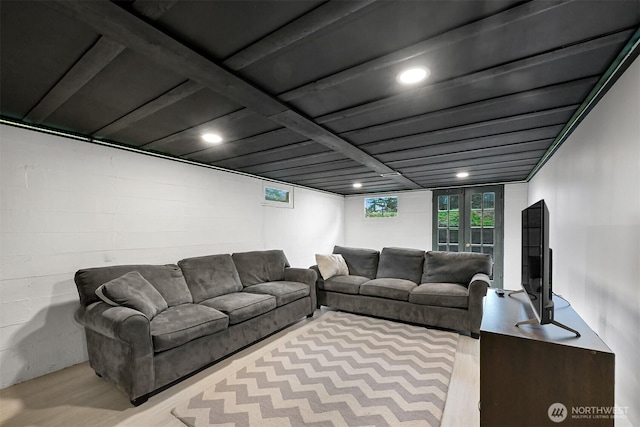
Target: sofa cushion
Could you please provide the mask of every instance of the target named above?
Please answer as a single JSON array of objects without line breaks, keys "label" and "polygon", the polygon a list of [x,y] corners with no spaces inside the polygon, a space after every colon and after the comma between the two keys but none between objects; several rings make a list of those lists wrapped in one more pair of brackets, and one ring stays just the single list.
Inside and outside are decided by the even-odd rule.
[{"label": "sofa cushion", "polygon": [[242,291],[243,287],[231,255],[227,254],[221,254],[183,259],[177,263],[182,271],[193,298],[193,303],[198,303],[205,300],[233,292],[237,292]]},{"label": "sofa cushion", "polygon": [[424,251],[415,249],[395,248],[383,248],[380,256],[376,278],[394,278],[410,280],[416,284],[421,283],[425,253]]},{"label": "sofa cushion", "polygon": [[177,265],[173,264],[167,265],[123,265],[82,269],[75,273],[75,281],[82,305],[86,306],[100,300],[94,292],[99,286],[124,274],[133,271],[137,271],[150,283],[159,291],[169,306],[193,302],[192,298],[181,270]]},{"label": "sofa cushion", "polygon": [[458,308],[468,308],[468,288],[464,285],[453,283],[427,283],[418,286],[412,290],[409,296],[409,302],[424,305]]},{"label": "sofa cushion", "polygon": [[264,251],[257,251],[232,254],[232,258],[238,271],[241,282],[244,286],[250,286],[256,284],[284,280],[284,269],[290,266],[283,251],[281,250],[268,250]]},{"label": "sofa cushion", "polygon": [[346,262],[343,257],[339,254],[332,254],[326,255],[320,254],[316,254],[315,257],[318,269],[323,279],[327,280],[334,276],[341,275],[349,275],[349,271]]},{"label": "sofa cushion", "polygon": [[349,275],[347,276],[335,276],[327,280],[321,281],[319,283],[319,289],[323,289],[327,291],[331,291],[349,294],[359,294],[360,285],[372,279],[361,276]]},{"label": "sofa cushion", "polygon": [[137,271],[125,273],[125,274],[102,285],[96,289],[96,293],[100,299],[109,304],[115,306],[124,306],[141,312],[150,320],[168,307],[167,303],[159,292]]},{"label": "sofa cushion", "polygon": [[243,288],[245,292],[271,295],[275,297],[277,306],[279,307],[293,301],[304,297],[310,295],[310,287],[302,283],[297,282],[280,281],[276,282],[270,282],[258,284]]},{"label": "sofa cushion", "polygon": [[189,303],[171,307],[159,314],[151,321],[150,326],[154,350],[156,353],[180,346],[185,343],[201,337],[215,333],[228,327],[229,321],[229,317],[217,310],[203,305]]},{"label": "sofa cushion", "polygon": [[371,249],[367,249],[344,247],[336,245],[334,248],[333,253],[342,255],[348,267],[349,274],[359,276],[363,276],[372,279],[376,278],[379,259],[379,252]]},{"label": "sofa cushion", "polygon": [[463,252],[451,252],[430,251],[426,252],[424,268],[421,283],[456,283],[468,286],[473,276],[477,273],[484,273],[490,276],[492,268],[492,260],[489,254]]},{"label": "sofa cushion", "polygon": [[410,293],[417,285],[413,282],[405,279],[387,278],[380,278],[371,280],[362,284],[359,291],[360,295],[366,295],[392,299],[398,300],[407,301]]},{"label": "sofa cushion", "polygon": [[201,304],[218,310],[228,316],[230,325],[236,324],[265,313],[276,308],[276,297],[269,295],[254,294],[247,292],[234,292],[209,299],[202,302]]}]

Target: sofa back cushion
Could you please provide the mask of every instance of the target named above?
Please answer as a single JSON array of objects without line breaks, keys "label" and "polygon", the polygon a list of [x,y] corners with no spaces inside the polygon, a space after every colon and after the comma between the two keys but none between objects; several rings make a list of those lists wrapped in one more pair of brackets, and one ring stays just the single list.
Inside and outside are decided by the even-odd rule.
[{"label": "sofa back cushion", "polygon": [[102,285],[96,289],[96,295],[105,302],[113,306],[121,306],[128,307],[141,312],[150,320],[169,307],[160,293],[137,271],[133,271],[125,274]]},{"label": "sofa back cushion", "polygon": [[378,269],[379,255],[378,251],[370,249],[366,249],[337,246],[334,247],[333,253],[342,255],[346,262],[350,275],[362,276],[372,279],[376,278],[376,274]]},{"label": "sofa back cushion", "polygon": [[193,303],[198,303],[205,300],[230,293],[242,291],[243,287],[237,270],[230,254],[221,254],[219,255],[213,255],[189,258],[178,261],[178,265],[181,269],[193,298]]},{"label": "sofa back cushion", "polygon": [[263,251],[257,251],[238,253],[233,253],[232,258],[238,272],[242,285],[249,286],[260,283],[284,280],[284,269],[290,266],[286,257],[282,250],[267,250]]},{"label": "sofa back cushion", "polygon": [[85,306],[100,300],[94,291],[101,285],[132,271],[138,271],[162,296],[169,306],[173,306],[185,303],[191,303],[193,300],[181,270],[176,264],[169,264],[167,265],[122,265],[82,269],[76,272],[75,277],[75,281],[79,295],[81,304]]},{"label": "sofa back cushion", "polygon": [[450,252],[428,251],[425,257],[424,271],[422,277],[422,283],[457,283],[467,286],[476,273],[484,273],[491,276],[492,266],[492,259],[489,254],[460,252]]},{"label": "sofa back cushion", "polygon": [[376,278],[392,278],[409,280],[417,284],[421,283],[425,253],[423,250],[400,248],[383,248],[380,257]]}]

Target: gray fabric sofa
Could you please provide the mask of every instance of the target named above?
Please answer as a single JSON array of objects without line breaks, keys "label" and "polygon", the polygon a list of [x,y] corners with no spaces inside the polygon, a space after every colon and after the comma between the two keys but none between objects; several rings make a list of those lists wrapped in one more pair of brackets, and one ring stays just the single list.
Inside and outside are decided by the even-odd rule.
[{"label": "gray fabric sofa", "polygon": [[381,252],[376,250],[335,246],[333,253],[342,255],[348,267],[349,275],[334,276],[324,280],[316,265],[311,267],[318,273],[317,289],[318,295],[318,304],[350,312],[429,326],[433,326],[470,333],[471,337],[478,338],[483,311],[483,299],[491,282],[492,260],[490,255],[477,253],[461,253],[428,251],[400,248],[383,248]]},{"label": "gray fabric sofa", "polygon": [[[113,383],[127,394],[131,401],[136,406],[146,401],[150,395],[182,378],[291,324],[305,316],[312,316],[316,307],[316,272],[310,269],[291,268],[282,250],[269,250],[188,258],[171,265],[125,265],[83,269],[74,275],[81,303],[74,318],[85,328],[90,367],[100,376]],[[140,302],[141,293],[155,293],[151,301],[159,307],[146,314],[130,307]],[[120,302],[104,303],[107,293]]]}]

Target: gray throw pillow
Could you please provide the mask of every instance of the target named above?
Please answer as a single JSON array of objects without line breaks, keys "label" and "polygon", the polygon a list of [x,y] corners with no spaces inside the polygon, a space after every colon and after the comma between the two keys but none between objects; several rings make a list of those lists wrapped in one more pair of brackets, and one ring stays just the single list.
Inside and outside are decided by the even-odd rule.
[{"label": "gray throw pillow", "polygon": [[103,301],[113,306],[124,306],[141,312],[150,320],[163,310],[167,309],[167,303],[160,293],[137,271],[131,271],[98,287],[95,292],[98,297]]}]

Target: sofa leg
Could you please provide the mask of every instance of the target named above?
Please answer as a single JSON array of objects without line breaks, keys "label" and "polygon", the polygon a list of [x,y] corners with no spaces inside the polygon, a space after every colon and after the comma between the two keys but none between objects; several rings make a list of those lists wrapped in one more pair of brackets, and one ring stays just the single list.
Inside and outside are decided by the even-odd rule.
[{"label": "sofa leg", "polygon": [[138,406],[148,401],[148,395],[144,395],[130,401],[132,405],[137,407]]},{"label": "sofa leg", "polygon": [[471,338],[475,339],[479,339],[480,338],[480,334],[478,333],[471,332],[470,334]]},{"label": "sofa leg", "polygon": [[97,376],[101,378],[102,378],[102,375],[96,371],[94,371],[96,375]]},{"label": "sofa leg", "polygon": [[311,313],[306,316],[308,318],[312,318],[314,315],[314,313]]}]

